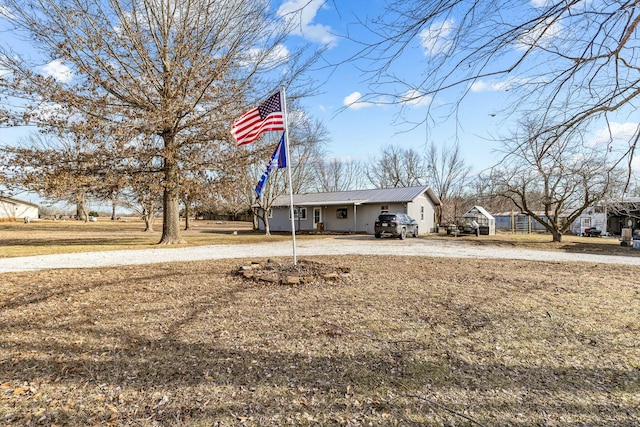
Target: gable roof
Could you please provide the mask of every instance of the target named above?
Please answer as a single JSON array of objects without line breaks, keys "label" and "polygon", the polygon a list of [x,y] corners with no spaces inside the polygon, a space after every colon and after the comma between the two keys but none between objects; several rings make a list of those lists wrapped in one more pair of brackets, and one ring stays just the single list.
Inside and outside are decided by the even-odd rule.
[{"label": "gable roof", "polygon": [[0,202],[2,202],[14,205],[20,205],[18,204],[26,205],[34,207],[38,207],[38,205],[30,202],[17,199],[5,196],[0,196]]},{"label": "gable roof", "polygon": [[[411,202],[421,195],[426,192],[428,196],[436,206],[442,204],[434,191],[428,186],[420,186],[418,187],[407,187],[380,189],[357,190],[337,192],[326,192],[297,194],[293,195],[293,202],[295,206],[332,205],[355,205],[377,203],[402,203]],[[276,198],[272,204],[273,207],[289,206],[290,202],[290,198],[287,194]]]},{"label": "gable roof", "polygon": [[474,211],[479,213],[486,218],[490,220],[495,219],[493,215],[488,212],[487,210],[480,206],[475,206],[468,211],[468,212],[463,215],[463,217],[474,217],[475,215]]}]

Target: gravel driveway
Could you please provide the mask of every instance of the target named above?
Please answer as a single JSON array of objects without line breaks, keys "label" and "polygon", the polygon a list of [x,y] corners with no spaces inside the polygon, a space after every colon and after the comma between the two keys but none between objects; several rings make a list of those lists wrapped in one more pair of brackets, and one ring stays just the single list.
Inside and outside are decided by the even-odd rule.
[{"label": "gravel driveway", "polygon": [[[640,265],[640,257],[633,257],[569,253],[554,251],[543,251],[470,245],[461,240],[446,241],[427,239],[408,239],[403,241],[395,239],[378,240],[371,236],[357,235],[353,236],[336,236],[314,239],[298,239],[296,247],[297,257],[317,255],[392,255],[471,258],[513,259],[564,262],[584,262],[600,264]],[[0,259],[0,273],[71,268],[92,268],[96,267],[161,263],[169,262],[237,258],[261,258],[293,255],[293,246],[291,240],[270,243],[202,246],[196,247],[160,247],[152,249],[97,252],[49,255]]]}]

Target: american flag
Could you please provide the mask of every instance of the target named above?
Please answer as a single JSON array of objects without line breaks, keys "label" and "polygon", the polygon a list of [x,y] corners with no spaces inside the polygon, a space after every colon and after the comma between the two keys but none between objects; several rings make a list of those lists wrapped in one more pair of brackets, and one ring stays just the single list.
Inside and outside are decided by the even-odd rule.
[{"label": "american flag", "polygon": [[231,132],[238,146],[251,143],[257,139],[263,132],[272,131],[285,131],[284,117],[281,100],[281,93],[277,92],[256,108],[246,112],[233,123]]}]

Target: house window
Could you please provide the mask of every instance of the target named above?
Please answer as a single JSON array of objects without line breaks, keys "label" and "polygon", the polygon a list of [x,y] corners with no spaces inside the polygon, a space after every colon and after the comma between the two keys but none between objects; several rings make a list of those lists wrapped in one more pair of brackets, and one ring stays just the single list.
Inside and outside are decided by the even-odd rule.
[{"label": "house window", "polygon": [[387,205],[381,205],[380,209],[380,213],[382,214],[390,212],[389,211],[389,206]]},{"label": "house window", "polygon": [[425,210],[423,205],[422,207],[421,205],[420,216],[421,221],[424,221],[425,217],[424,219],[424,214]]},{"label": "house window", "polygon": [[339,219],[346,219],[347,217],[347,208],[338,208],[336,211],[336,217]]},{"label": "house window", "polygon": [[[306,207],[302,207],[300,208],[294,208],[294,219],[305,220],[307,219],[307,209]],[[289,218],[291,218],[291,211],[289,211]]]}]

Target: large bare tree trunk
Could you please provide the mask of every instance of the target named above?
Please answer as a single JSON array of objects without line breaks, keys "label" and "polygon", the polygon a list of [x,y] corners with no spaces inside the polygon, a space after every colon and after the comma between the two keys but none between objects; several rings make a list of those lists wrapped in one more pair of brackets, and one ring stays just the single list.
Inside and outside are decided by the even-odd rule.
[{"label": "large bare tree trunk", "polygon": [[268,214],[265,213],[264,217],[265,229],[265,235],[270,235],[270,227],[269,223]]},{"label": "large bare tree trunk", "polygon": [[270,235],[270,230],[268,216],[268,211],[264,209],[260,208],[256,208],[256,218],[258,218],[257,225],[256,229],[257,228],[259,228],[259,220],[262,220],[265,225],[265,235]]},{"label": "large bare tree trunk", "polygon": [[191,230],[190,215],[191,215],[190,202],[188,198],[186,198],[184,202],[185,204],[185,226],[184,230],[186,231]]},{"label": "large bare tree trunk", "polygon": [[258,211],[257,209],[253,209],[252,223],[254,231],[259,229],[259,222]]},{"label": "large bare tree trunk", "polygon": [[111,219],[112,221],[116,220],[116,214],[117,198],[114,193],[111,198],[112,209],[111,210]]},{"label": "large bare tree trunk", "polygon": [[164,163],[164,181],[165,183],[163,197],[163,230],[161,239],[159,244],[181,244],[186,242],[181,236],[180,231],[179,202],[179,167],[176,158],[175,137],[166,133],[163,137],[165,144],[166,151]]},{"label": "large bare tree trunk", "polygon": [[143,219],[145,223],[145,228],[144,232],[148,232],[149,233],[154,232],[153,225],[155,218],[155,214],[153,202],[150,202],[149,206],[143,205],[143,209],[142,213]]},{"label": "large bare tree trunk", "polygon": [[86,197],[84,193],[83,193],[78,196],[77,201],[76,217],[78,221],[79,220],[86,222],[88,221],[88,215],[85,201]]},{"label": "large bare tree trunk", "polygon": [[180,244],[185,243],[184,239],[180,236],[179,217],[179,201],[178,192],[169,188],[164,189],[163,204],[163,232],[159,244]]}]

